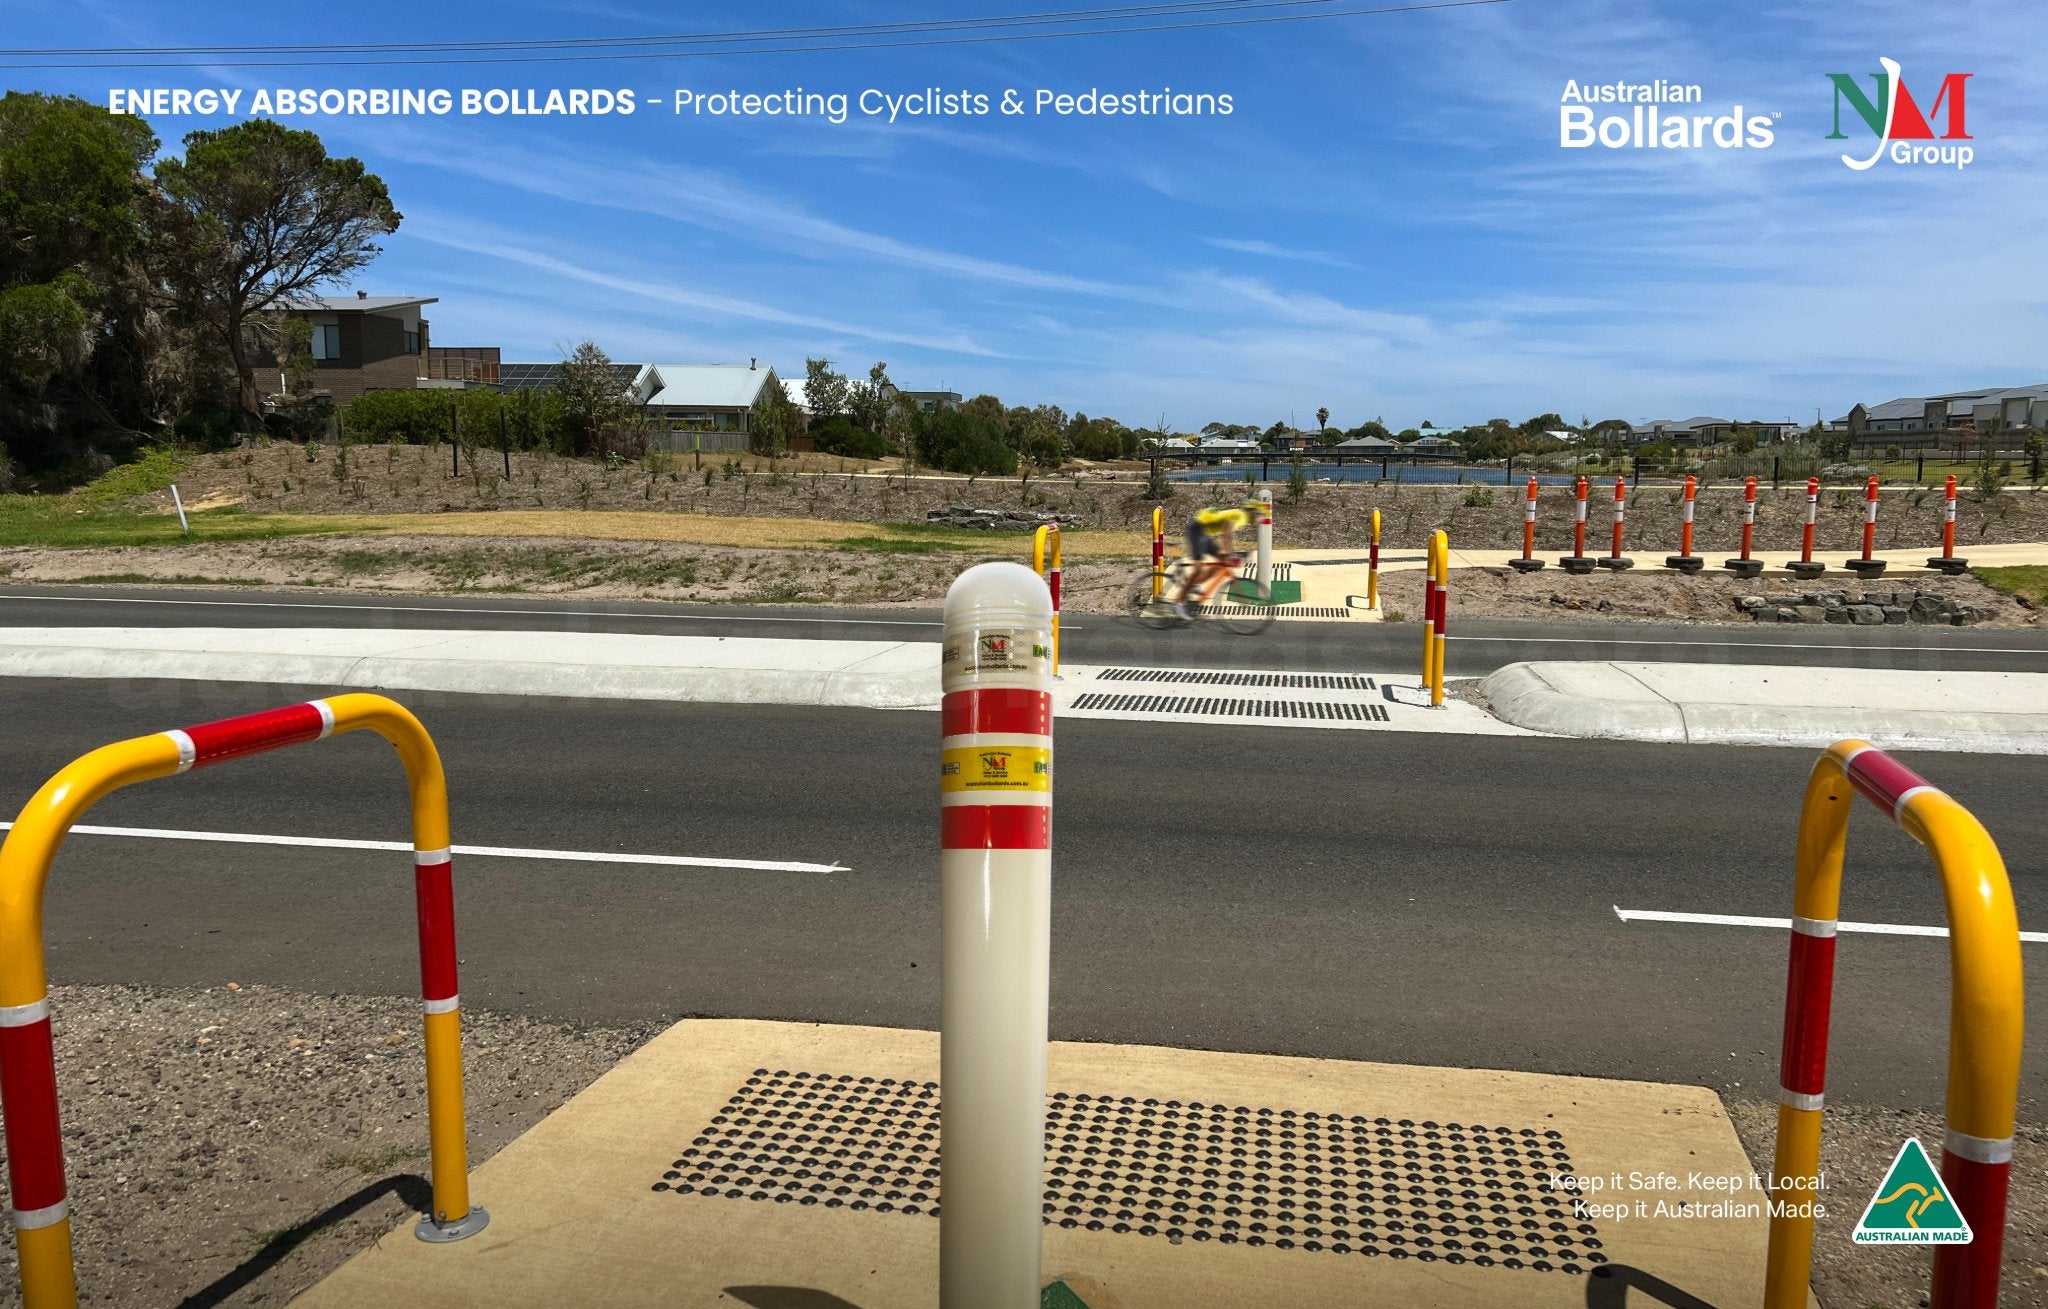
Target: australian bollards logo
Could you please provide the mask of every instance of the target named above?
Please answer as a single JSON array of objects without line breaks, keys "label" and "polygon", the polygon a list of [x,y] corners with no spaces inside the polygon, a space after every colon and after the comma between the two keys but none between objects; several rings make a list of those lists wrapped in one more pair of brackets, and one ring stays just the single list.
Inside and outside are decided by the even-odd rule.
[{"label": "australian bollards logo", "polygon": [[[1673,150],[1768,148],[1776,138],[1772,122],[1779,115],[1747,114],[1739,103],[1718,113],[1696,112],[1689,107],[1703,104],[1703,88],[1697,84],[1676,83],[1660,78],[1653,81],[1583,84],[1568,79],[1560,100],[1559,143],[1562,148],[1664,149]],[[1595,106],[1614,106],[1612,112],[1601,113]]]},{"label": "australian bollards logo", "polygon": [[[1878,59],[1883,71],[1869,75],[1873,90],[1867,95],[1853,73],[1828,73],[1833,89],[1833,129],[1826,140],[1850,140],[1850,134],[1843,131],[1844,102],[1878,140],[1869,156],[1859,159],[1846,153],[1841,156],[1843,164],[1856,171],[1867,171],[1883,157],[1900,164],[1937,164],[1962,169],[1974,160],[1974,148],[1966,144],[1934,144],[1971,141],[1966,122],[1966,81],[1974,74],[1953,72],[1943,75],[1933,100],[1924,113],[1903,78],[1900,64],[1889,58]],[[1933,126],[1945,117],[1945,131],[1937,139]]]}]

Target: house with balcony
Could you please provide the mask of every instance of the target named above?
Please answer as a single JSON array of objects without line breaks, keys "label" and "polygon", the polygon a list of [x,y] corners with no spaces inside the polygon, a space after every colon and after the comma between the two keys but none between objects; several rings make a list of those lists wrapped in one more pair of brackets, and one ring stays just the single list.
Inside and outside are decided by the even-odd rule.
[{"label": "house with balcony", "polygon": [[[314,368],[313,393],[329,396],[336,405],[344,405],[366,391],[384,389],[415,390],[426,376],[430,326],[420,311],[438,297],[374,296],[359,290],[351,296],[300,297],[278,308],[289,317],[305,320],[311,327],[310,349]],[[278,391],[286,390],[280,374]]]}]

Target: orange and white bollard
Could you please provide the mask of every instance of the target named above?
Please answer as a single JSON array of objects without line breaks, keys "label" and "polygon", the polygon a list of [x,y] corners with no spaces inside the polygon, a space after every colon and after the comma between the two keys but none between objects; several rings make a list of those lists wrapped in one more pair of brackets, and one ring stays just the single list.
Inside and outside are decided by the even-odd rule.
[{"label": "orange and white bollard", "polygon": [[1885,561],[1874,557],[1876,525],[1879,510],[1880,482],[1875,475],[1867,479],[1861,554],[1845,562],[1844,566],[1861,578],[1869,578],[1881,575],[1886,569]]},{"label": "orange and white bollard", "polygon": [[1683,489],[1682,508],[1681,547],[1679,554],[1666,557],[1665,565],[1687,575],[1699,572],[1704,567],[1705,559],[1694,554],[1693,541],[1695,526],[1695,503],[1697,484],[1695,476],[1687,475]]},{"label": "orange and white bollard", "polygon": [[1807,505],[1803,530],[1801,558],[1788,564],[1788,570],[1796,576],[1803,577],[1819,576],[1825,569],[1825,564],[1814,560],[1813,556],[1819,497],[1819,481],[1817,477],[1809,477],[1807,487]]},{"label": "orange and white bollard", "polygon": [[1624,478],[1617,477],[1614,486],[1612,545],[1610,555],[1596,561],[1600,567],[1616,571],[1632,568],[1634,560],[1623,555],[1623,546],[1627,484]]},{"label": "orange and white bollard", "polygon": [[1587,479],[1582,476],[1577,481],[1575,487],[1575,519],[1573,533],[1573,554],[1560,557],[1559,564],[1567,573],[1586,574],[1592,571],[1595,563],[1585,555],[1585,541],[1587,518],[1589,486]]},{"label": "orange and white bollard", "polygon": [[964,571],[946,595],[942,652],[941,832],[941,1085],[945,1108],[941,1133],[940,1303],[943,1309],[1037,1309],[1040,1285],[1050,945],[1050,833],[1052,753],[1051,600],[1044,580],[1019,564],[992,561]]},{"label": "orange and white bollard", "polygon": [[1723,568],[1742,578],[1752,578],[1762,574],[1763,562],[1752,558],[1753,539],[1758,487],[1757,477],[1751,476],[1745,479],[1740,538],[1740,553],[1738,557],[1724,560]]},{"label": "orange and white bollard", "polygon": [[1519,572],[1537,571],[1545,567],[1544,562],[1533,555],[1537,509],[1540,488],[1538,479],[1532,475],[1527,483],[1523,521],[1523,546],[1521,558],[1509,560],[1510,566]]},{"label": "orange and white bollard", "polygon": [[1957,496],[1958,486],[1956,477],[1952,474],[1946,478],[1943,513],[1942,554],[1926,560],[1926,566],[1951,575],[1958,575],[1967,571],[1968,560],[1956,557],[1954,551],[1958,500]]}]

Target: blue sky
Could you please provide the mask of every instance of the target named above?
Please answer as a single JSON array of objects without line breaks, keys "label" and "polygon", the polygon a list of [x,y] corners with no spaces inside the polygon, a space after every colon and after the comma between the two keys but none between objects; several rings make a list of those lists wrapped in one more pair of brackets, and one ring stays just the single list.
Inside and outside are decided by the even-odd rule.
[{"label": "blue sky", "polygon": [[[1335,423],[1458,424],[1499,416],[1811,418],[1913,392],[2048,380],[2048,269],[2039,209],[2048,162],[2048,94],[2024,57],[2048,32],[2039,0],[1980,0],[1948,5],[1869,0],[1856,4],[1514,0],[1481,7],[1230,29],[972,46],[664,61],[394,68],[6,69],[6,85],[106,98],[110,86],[398,86],[859,91],[1205,91],[1233,97],[1228,118],[951,117],[899,121],[675,117],[665,99],[627,118],[292,118],[386,178],[406,221],[357,285],[376,294],[428,294],[437,344],[502,346],[506,358],[550,358],[587,336],[621,360],[767,362],[797,377],[808,354],[857,372],[882,359],[902,387],[951,389],[1189,429],[1210,420],[1309,423],[1324,404]],[[901,5],[820,0],[664,5],[609,0],[457,7],[386,3],[271,6],[253,26],[245,10],[186,0],[11,7],[10,47],[625,35],[1012,13],[1060,7],[982,0]],[[1557,139],[1563,84],[1661,78],[1703,86],[1702,113],[1779,114],[1766,150],[1561,150]],[[1880,55],[1896,59],[1924,109],[1945,72],[1967,72],[1971,166],[1843,168],[1875,138],[1832,143],[1830,72],[1876,73]],[[169,153],[186,130],[234,120],[153,117]]]}]

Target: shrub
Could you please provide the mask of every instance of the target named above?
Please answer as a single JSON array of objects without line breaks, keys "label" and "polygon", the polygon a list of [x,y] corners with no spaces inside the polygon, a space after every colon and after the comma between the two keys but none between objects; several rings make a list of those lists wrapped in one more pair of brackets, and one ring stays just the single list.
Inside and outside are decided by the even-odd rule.
[{"label": "shrub", "polygon": [[1493,493],[1490,488],[1475,487],[1468,490],[1462,500],[1465,507],[1483,507],[1490,506],[1493,502]]},{"label": "shrub", "polygon": [[835,416],[813,426],[810,430],[816,452],[870,460],[880,459],[886,456],[888,449],[886,438],[855,425],[848,417]]}]

